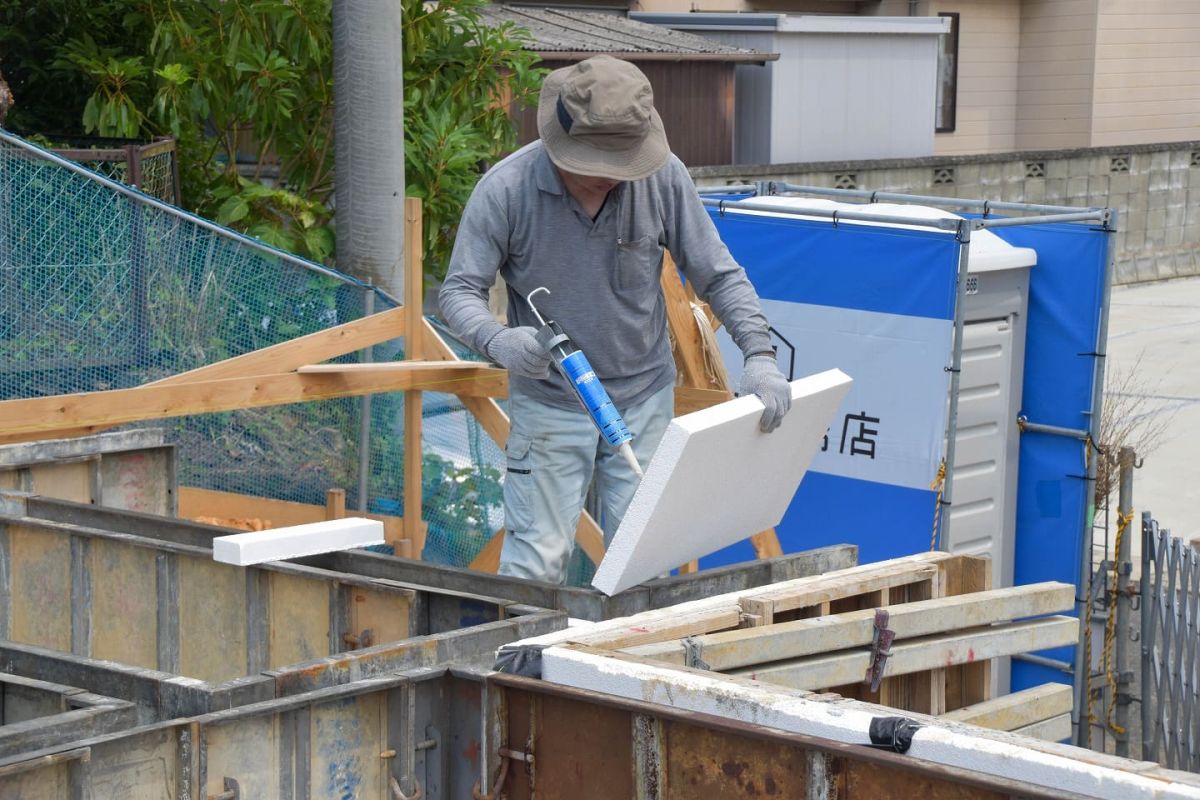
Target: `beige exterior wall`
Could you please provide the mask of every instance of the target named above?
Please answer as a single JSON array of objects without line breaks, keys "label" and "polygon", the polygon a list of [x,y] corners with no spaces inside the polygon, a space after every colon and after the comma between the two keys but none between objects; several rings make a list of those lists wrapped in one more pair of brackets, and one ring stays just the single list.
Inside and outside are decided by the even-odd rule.
[{"label": "beige exterior wall", "polygon": [[[935,155],[950,155],[1200,140],[1200,0],[920,0],[915,7],[918,15],[958,12],[960,20],[956,130],[935,136]],[[908,16],[910,0],[886,0],[862,4],[832,0],[634,0],[633,8],[657,11],[751,11]]]},{"label": "beige exterior wall", "polygon": [[956,127],[952,133],[938,133],[935,138],[935,155],[996,152],[1015,149],[1017,128],[1018,58],[1021,31],[1020,0],[936,0],[924,5],[922,12],[934,15],[945,12],[959,12],[959,52]]},{"label": "beige exterior wall", "polygon": [[1090,146],[1094,79],[1094,61],[1098,0],[1021,0],[1021,37],[1020,41],[1016,148],[1021,149],[1046,149]]},{"label": "beige exterior wall", "polygon": [[1200,139],[1200,0],[1100,0],[1095,61],[1094,113],[1091,144],[1098,146],[1164,142]]}]

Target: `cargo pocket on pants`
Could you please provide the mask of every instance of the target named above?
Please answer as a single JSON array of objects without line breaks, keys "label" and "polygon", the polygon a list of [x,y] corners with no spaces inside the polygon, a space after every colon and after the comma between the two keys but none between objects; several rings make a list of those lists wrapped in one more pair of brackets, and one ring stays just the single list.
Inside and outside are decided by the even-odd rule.
[{"label": "cargo pocket on pants", "polygon": [[529,531],[533,523],[533,492],[532,455],[531,451],[532,439],[521,434],[511,434],[506,445],[506,459],[507,467],[503,489],[505,521],[506,529],[513,532]]}]

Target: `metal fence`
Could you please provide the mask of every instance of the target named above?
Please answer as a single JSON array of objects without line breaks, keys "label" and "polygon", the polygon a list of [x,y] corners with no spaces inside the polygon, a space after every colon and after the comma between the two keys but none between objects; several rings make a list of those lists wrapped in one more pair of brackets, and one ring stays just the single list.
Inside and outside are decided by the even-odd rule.
[{"label": "metal fence", "polygon": [[1200,555],[1190,542],[1172,536],[1146,511],[1142,514],[1141,599],[1141,690],[1142,758],[1173,768],[1200,772],[1200,648]]},{"label": "metal fence", "polygon": [[[362,282],[187,213],[151,194],[169,161],[160,152],[122,151],[123,180],[141,178],[143,192],[0,130],[0,400],[129,388],[295,338],[394,307],[392,299]],[[328,488],[345,488],[347,508],[403,516],[403,392],[364,398],[346,398],[177,418],[166,422],[167,439],[179,449],[179,481],[188,486],[322,505]],[[502,454],[454,395],[423,392],[423,515],[430,528],[423,557],[438,563],[466,567],[503,523],[499,497]],[[403,357],[403,341],[393,340],[341,360],[390,360]],[[590,580],[591,565],[579,552],[573,578],[580,583]],[[476,357],[456,347],[463,358]]]}]

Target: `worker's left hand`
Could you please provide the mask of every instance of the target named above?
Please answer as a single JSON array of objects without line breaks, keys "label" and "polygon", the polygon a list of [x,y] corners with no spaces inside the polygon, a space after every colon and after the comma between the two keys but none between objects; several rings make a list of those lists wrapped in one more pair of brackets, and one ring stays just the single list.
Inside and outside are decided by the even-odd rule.
[{"label": "worker's left hand", "polygon": [[773,356],[767,355],[753,355],[746,360],[739,387],[739,395],[756,394],[766,407],[760,421],[760,431],[770,432],[776,429],[791,406],[791,388],[786,378],[779,369]]}]

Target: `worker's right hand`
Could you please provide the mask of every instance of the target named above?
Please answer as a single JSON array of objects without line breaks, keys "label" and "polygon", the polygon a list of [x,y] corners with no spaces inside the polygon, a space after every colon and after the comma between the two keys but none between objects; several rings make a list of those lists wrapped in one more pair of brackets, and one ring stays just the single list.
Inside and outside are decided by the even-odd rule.
[{"label": "worker's right hand", "polygon": [[513,328],[504,328],[487,343],[487,356],[507,369],[511,373],[532,379],[546,379],[549,375],[552,357],[537,340],[535,328],[525,326]]}]

